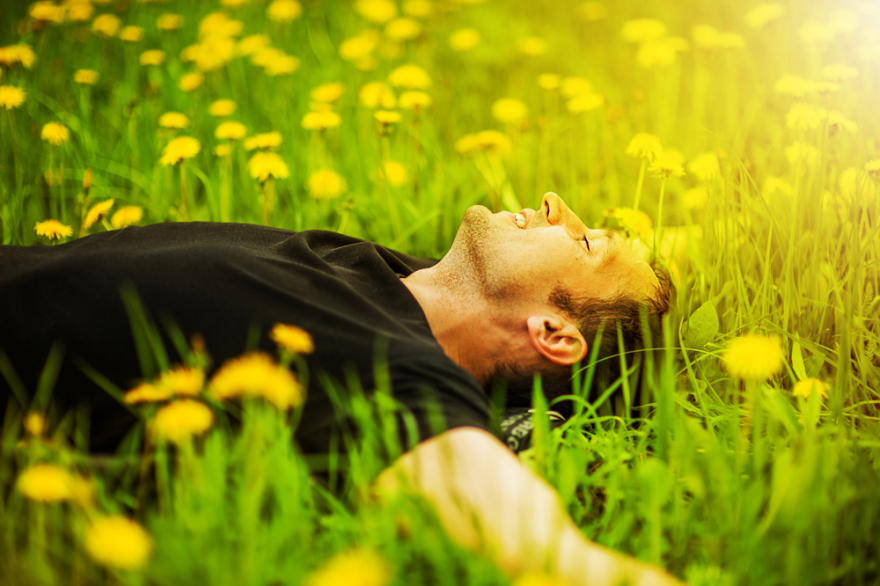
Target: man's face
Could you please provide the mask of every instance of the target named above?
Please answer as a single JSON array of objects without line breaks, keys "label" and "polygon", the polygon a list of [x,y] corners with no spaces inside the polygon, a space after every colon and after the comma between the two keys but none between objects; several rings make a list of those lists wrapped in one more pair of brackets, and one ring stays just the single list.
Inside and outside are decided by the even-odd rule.
[{"label": "man's face", "polygon": [[555,288],[563,287],[577,297],[608,298],[620,293],[641,300],[660,283],[650,266],[628,247],[622,237],[610,230],[587,228],[556,194],[547,193],[538,210],[526,209],[522,211],[520,221],[510,212],[492,213],[484,206],[472,206],[467,211],[449,254],[463,255],[463,261],[471,263],[484,293],[489,299],[544,303]]}]

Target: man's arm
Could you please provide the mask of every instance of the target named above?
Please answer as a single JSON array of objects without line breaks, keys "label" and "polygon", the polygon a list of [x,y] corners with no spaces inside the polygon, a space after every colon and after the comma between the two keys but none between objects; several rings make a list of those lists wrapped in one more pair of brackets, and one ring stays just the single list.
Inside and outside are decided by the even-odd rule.
[{"label": "man's arm", "polygon": [[582,534],[564,509],[558,495],[549,485],[520,462],[518,458],[491,434],[478,428],[463,427],[448,431],[421,444],[403,456],[377,478],[377,488],[382,494],[409,485],[433,504],[445,529],[451,537],[471,550],[483,552],[512,576],[528,571],[552,571],[565,579],[573,586],[610,586],[625,583],[643,586],[682,584],[662,570],[589,541]]}]

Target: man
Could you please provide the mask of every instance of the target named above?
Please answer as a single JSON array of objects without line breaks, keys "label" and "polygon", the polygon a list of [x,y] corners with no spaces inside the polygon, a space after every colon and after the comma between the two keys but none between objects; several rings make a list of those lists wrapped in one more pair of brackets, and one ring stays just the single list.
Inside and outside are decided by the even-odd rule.
[{"label": "man", "polygon": [[[236,224],[164,224],[99,234],[56,247],[0,249],[0,344],[22,383],[6,373],[0,396],[3,406],[14,400],[22,411],[29,408],[26,391],[37,388],[43,359],[59,341],[65,350],[52,397],[61,411],[86,403],[91,409],[91,450],[113,450],[137,419],[99,386],[124,388],[155,374],[127,323],[136,310],[119,299],[119,287],[132,286],[145,310],[186,335],[200,334],[216,364],[242,353],[249,344],[272,350],[266,331],[276,322],[298,325],[313,334],[315,351],[308,359],[309,393],[295,437],[304,453],[324,453],[347,439],[327,388],[356,378],[361,388],[372,389],[379,383],[375,363],[386,364],[394,398],[418,425],[418,438],[401,432],[403,444],[414,447],[378,478],[377,487],[386,492],[410,485],[434,504],[448,533],[469,547],[483,551],[511,573],[550,568],[572,583],[613,584],[623,579],[645,584],[672,582],[669,576],[588,542],[560,506],[557,495],[488,432],[489,401],[485,389],[496,377],[511,379],[539,372],[556,379],[588,354],[599,317],[637,337],[639,306],[647,303],[656,313],[668,306],[669,292],[649,265],[636,256],[614,232],[589,229],[551,192],[537,210],[493,214],[479,205],[468,210],[449,253],[439,262],[413,258],[367,242],[324,231],[293,232]],[[437,430],[438,411],[445,423]]]}]

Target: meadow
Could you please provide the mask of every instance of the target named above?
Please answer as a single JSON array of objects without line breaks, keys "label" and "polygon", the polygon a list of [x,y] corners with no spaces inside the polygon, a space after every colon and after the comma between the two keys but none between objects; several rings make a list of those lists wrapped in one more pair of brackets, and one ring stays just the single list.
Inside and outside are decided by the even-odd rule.
[{"label": "meadow", "polygon": [[[641,400],[634,406],[635,371],[587,401],[593,366],[577,369],[577,415],[550,433],[538,399],[534,445],[523,458],[555,488],[587,538],[662,566],[691,585],[880,584],[880,142],[880,5],[867,0],[713,1],[329,0],[109,1],[66,0],[3,7],[0,17],[0,228],[3,244],[47,246],[122,226],[184,221],[247,222],[294,230],[328,228],[421,256],[442,257],[469,205],[514,211],[538,205],[544,192],[558,192],[587,225],[620,228],[639,252],[667,263],[678,292]],[[224,425],[220,404],[204,399],[191,430],[169,429],[166,439],[143,448],[136,437],[116,458],[89,457],[80,418],[50,409],[52,359],[30,410],[8,409],[0,440],[0,584],[51,584],[509,584],[499,568],[448,540],[428,509],[412,497],[381,506],[367,497],[372,479],[399,451],[381,431],[382,407],[358,406],[372,435],[351,454],[349,481],[331,490],[314,481],[290,440],[295,419],[271,400],[247,400],[238,432]],[[294,335],[277,360],[295,366],[303,349]],[[163,402],[136,405],[158,427]],[[170,381],[202,394],[203,378]],[[549,576],[526,576],[519,584],[562,583]],[[0,356],[0,373],[9,380],[14,367]],[[200,366],[197,348],[186,358],[194,371]]]}]

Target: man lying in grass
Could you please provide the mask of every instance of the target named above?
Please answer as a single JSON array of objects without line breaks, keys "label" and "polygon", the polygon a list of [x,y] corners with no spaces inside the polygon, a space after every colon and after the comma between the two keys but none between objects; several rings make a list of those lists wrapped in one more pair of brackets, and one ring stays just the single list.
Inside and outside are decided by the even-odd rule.
[{"label": "man lying in grass", "polygon": [[294,232],[242,224],[161,224],[101,233],[55,247],[3,247],[0,252],[0,345],[20,380],[6,372],[0,384],[0,402],[24,412],[33,407],[25,389],[35,389],[51,346],[59,341],[65,350],[51,398],[61,413],[84,403],[91,409],[90,450],[111,452],[136,425],[137,417],[112,392],[158,374],[144,332],[132,332],[133,306],[122,301],[119,288],[132,285],[146,313],[177,326],[166,330],[203,338],[215,367],[256,347],[273,352],[268,330],[276,323],[293,324],[312,334],[315,349],[307,358],[309,388],[295,437],[304,454],[323,454],[351,437],[335,412],[331,385],[376,389],[383,376],[375,364],[386,364],[392,394],[419,432],[416,438],[400,425],[402,442],[412,448],[376,479],[379,491],[414,488],[435,505],[444,527],[455,540],[490,556],[511,574],[549,569],[575,584],[674,583],[667,574],[585,540],[561,505],[557,494],[490,433],[488,388],[497,377],[530,388],[533,373],[541,373],[545,381],[568,383],[572,365],[585,358],[601,323],[613,332],[618,324],[629,347],[640,337],[640,306],[659,316],[669,306],[669,281],[638,257],[614,231],[588,229],[557,195],[549,193],[538,210],[493,214],[480,205],[468,209],[449,253],[439,262],[411,257],[368,242],[326,231]]}]

